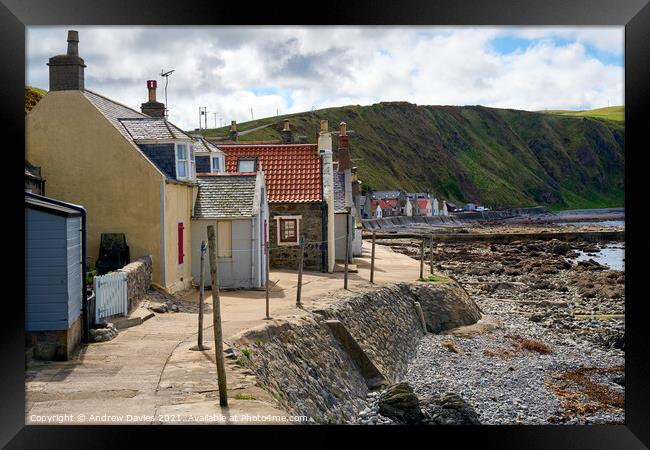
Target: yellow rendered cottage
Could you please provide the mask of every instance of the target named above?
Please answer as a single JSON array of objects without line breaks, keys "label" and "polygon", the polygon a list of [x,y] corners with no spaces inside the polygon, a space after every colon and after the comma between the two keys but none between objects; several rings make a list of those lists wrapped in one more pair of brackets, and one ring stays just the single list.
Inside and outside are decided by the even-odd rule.
[{"label": "yellow rendered cottage", "polygon": [[171,293],[189,287],[192,281],[190,219],[197,188],[192,137],[166,120],[165,105],[156,101],[156,81],[148,81],[149,100],[137,111],[84,88],[84,60],[78,56],[78,32],[69,30],[67,53],[49,59],[50,90],[26,116],[26,159],[40,167],[47,178],[48,196],[84,206],[87,212],[87,251],[89,257],[98,258],[101,233],[125,233],[132,259],[151,254],[153,261],[152,282]]}]

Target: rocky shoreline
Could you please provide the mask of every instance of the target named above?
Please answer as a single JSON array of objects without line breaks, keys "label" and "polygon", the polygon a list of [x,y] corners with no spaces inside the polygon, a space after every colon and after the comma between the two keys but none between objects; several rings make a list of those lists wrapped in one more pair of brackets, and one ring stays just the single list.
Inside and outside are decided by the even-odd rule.
[{"label": "rocky shoreline", "polygon": [[[423,412],[440,403],[430,400],[456,394],[476,414],[481,424],[567,424],[624,423],[624,355],[625,274],[621,271],[611,270],[593,260],[576,261],[578,253],[598,254],[604,246],[623,248],[623,243],[596,244],[588,242],[539,241],[497,244],[486,242],[434,243],[433,258],[435,271],[454,278],[465,288],[484,313],[484,318],[477,325],[458,329],[449,334],[429,334],[423,338],[403,380],[411,386]],[[380,411],[381,399],[387,396],[386,392],[370,393],[367,407],[354,423],[367,424],[406,423],[398,418],[385,417]],[[419,259],[419,242],[409,239],[386,241],[397,251]],[[458,423],[450,419],[445,422],[426,421],[422,423]]]}]

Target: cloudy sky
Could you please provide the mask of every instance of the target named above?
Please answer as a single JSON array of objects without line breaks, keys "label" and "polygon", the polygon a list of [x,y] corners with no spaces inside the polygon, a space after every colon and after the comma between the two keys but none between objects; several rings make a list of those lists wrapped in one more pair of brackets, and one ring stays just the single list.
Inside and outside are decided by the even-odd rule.
[{"label": "cloudy sky", "polygon": [[170,120],[185,129],[198,128],[199,106],[207,107],[210,127],[234,120],[242,122],[255,118],[349,104],[367,105],[381,101],[407,101],[419,104],[450,105],[479,105],[530,110],[553,109],[586,109],[624,104],[624,27],[574,28],[536,27],[222,27],[28,27],[26,84],[48,89],[47,58],[66,52],[67,29],[77,29],[80,36],[80,55],[86,62],[85,87],[137,109],[147,100],[146,79],[158,79],[158,99],[163,102],[161,70],[176,70],[169,79],[168,98]]}]

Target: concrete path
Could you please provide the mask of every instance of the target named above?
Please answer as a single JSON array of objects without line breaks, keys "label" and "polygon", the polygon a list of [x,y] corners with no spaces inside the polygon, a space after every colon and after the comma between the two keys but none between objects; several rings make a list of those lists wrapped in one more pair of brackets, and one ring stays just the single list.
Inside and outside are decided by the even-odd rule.
[{"label": "concrete path", "polygon": [[[173,313],[159,314],[138,326],[122,330],[113,341],[90,344],[82,349],[77,359],[65,362],[30,361],[26,370],[26,424],[51,423],[134,423],[288,423],[291,418],[278,409],[271,395],[256,385],[254,374],[227,358],[229,409],[219,408],[211,311],[208,306],[204,319],[204,343],[213,349],[201,352],[188,350],[197,343],[197,313]],[[269,275],[274,284],[270,297],[270,311],[273,318],[304,315],[306,310],[321,308],[335,300],[335,293],[343,288],[343,274],[303,273],[303,309],[295,307],[297,275],[293,271],[274,271]],[[221,291],[221,311],[225,344],[240,331],[265,323],[265,291]],[[377,244],[376,251],[375,283],[414,281],[419,276],[419,262]],[[359,273],[349,274],[349,287],[351,291],[369,284],[370,254],[369,243],[364,241],[364,256],[356,259]],[[187,303],[198,302],[198,292],[191,292],[180,299]],[[206,304],[211,305],[210,291],[206,291]]]}]

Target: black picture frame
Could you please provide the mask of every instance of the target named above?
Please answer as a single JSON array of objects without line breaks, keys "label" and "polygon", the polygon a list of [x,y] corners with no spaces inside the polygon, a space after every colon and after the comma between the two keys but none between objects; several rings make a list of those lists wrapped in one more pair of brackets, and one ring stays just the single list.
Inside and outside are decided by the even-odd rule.
[{"label": "black picture frame", "polygon": [[[2,57],[2,113],[5,142],[4,155],[13,158],[6,182],[12,185],[10,200],[22,198],[18,176],[22,163],[19,149],[24,145],[25,26],[37,25],[290,25],[548,25],[625,25],[625,73],[626,159],[625,163],[626,245],[626,425],[568,426],[431,427],[414,429],[409,427],[250,427],[233,429],[206,427],[156,427],[156,437],[169,442],[171,430],[193,435],[184,445],[202,445],[199,440],[221,438],[228,435],[248,444],[252,429],[272,442],[278,436],[290,436],[294,445],[311,446],[312,433],[336,431],[342,439],[332,439],[333,446],[346,443],[349,435],[360,434],[384,440],[397,435],[401,446],[443,446],[442,437],[458,444],[473,441],[482,448],[535,448],[616,449],[648,448],[650,442],[650,398],[646,374],[650,373],[650,361],[646,345],[648,328],[644,308],[642,247],[635,244],[643,242],[641,196],[647,191],[641,183],[644,161],[647,108],[650,104],[650,8],[647,0],[608,1],[604,0],[502,0],[388,1],[272,2],[249,7],[239,2],[147,0],[84,1],[0,0],[0,46]],[[25,294],[20,279],[24,277],[19,239],[15,237],[17,245],[9,264],[17,273],[8,275],[16,293],[6,296],[0,343],[2,404],[0,408],[0,444],[9,448],[66,448],[129,447],[135,445],[135,435],[152,431],[149,427],[69,426],[24,426],[24,305],[20,299]],[[11,236],[24,234],[22,220],[12,219]]]}]

